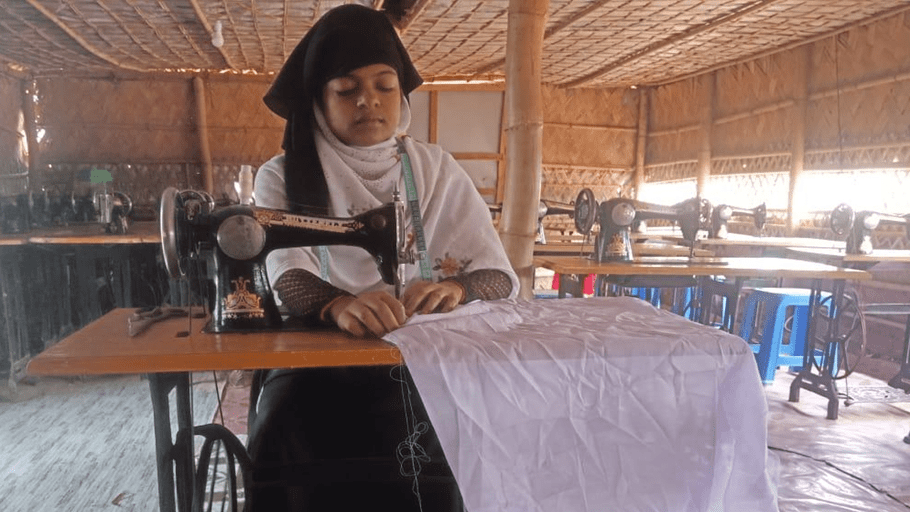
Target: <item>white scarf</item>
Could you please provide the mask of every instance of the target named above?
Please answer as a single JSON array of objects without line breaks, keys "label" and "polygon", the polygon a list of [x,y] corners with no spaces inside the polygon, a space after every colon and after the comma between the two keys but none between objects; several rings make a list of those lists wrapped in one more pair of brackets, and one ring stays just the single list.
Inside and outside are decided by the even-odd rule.
[{"label": "white scarf", "polygon": [[[375,145],[366,147],[349,146],[340,141],[330,129],[322,112],[318,105],[313,105],[317,126],[315,133],[316,145],[328,187],[330,199],[330,211],[333,216],[346,217],[355,215],[390,202],[394,191],[401,178],[401,168],[395,136]],[[411,116],[407,100],[402,96],[400,118],[396,131],[396,135],[405,133],[410,124]]]}]

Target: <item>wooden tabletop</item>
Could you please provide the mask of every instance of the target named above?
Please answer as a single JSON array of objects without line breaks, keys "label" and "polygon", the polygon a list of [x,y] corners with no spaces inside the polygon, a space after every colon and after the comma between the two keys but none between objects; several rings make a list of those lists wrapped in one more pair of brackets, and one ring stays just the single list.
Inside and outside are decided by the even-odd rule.
[{"label": "wooden tabletop", "polygon": [[810,248],[845,249],[845,242],[841,241],[829,240],[812,238],[794,237],[754,236],[736,233],[731,233],[725,238],[709,238],[699,239],[696,243],[700,246],[740,246],[774,248]]},{"label": "wooden tabletop", "polygon": [[910,262],[910,250],[899,250],[875,249],[872,254],[848,254],[842,249],[808,248],[787,248],[787,254],[793,257],[835,265],[839,265],[856,263],[865,264],[872,264],[886,262]]},{"label": "wooden tabletop", "polygon": [[0,246],[15,246],[24,245],[28,243],[28,239],[26,234],[0,234]]},{"label": "wooden tabletop", "polygon": [[397,364],[402,361],[400,353],[396,347],[378,338],[357,338],[336,330],[234,333],[218,334],[203,333],[204,320],[193,319],[192,334],[181,338],[177,333],[186,332],[189,325],[187,317],[168,319],[152,325],[144,332],[134,337],[127,336],[127,319],[134,309],[115,309],[44,351],[29,362],[27,373],[38,376],[61,376],[119,374],[136,374],[196,371],[241,370],[272,368],[295,368],[333,366],[363,366]]},{"label": "wooden tabletop", "polygon": [[106,233],[104,225],[97,223],[83,223],[63,227],[45,228],[33,230],[25,235],[29,244],[64,244],[69,245],[92,244],[96,245],[115,244],[150,244],[161,243],[159,223],[152,221],[141,221],[130,224],[126,234],[114,234]]},{"label": "wooden tabletop", "polygon": [[754,277],[867,280],[872,278],[871,274],[862,270],[846,269],[820,263],[787,258],[757,257],[695,258],[679,257],[675,258],[641,257],[632,262],[607,262],[599,263],[589,258],[566,256],[538,256],[533,259],[536,266],[549,269],[559,274],[641,275],[670,276],[690,276],[721,275],[729,277]]},{"label": "wooden tabletop", "polygon": [[[642,243],[633,243],[632,253],[636,255],[647,256],[690,256],[690,248],[670,243],[648,242]],[[550,243],[546,244],[538,244],[534,246],[534,255],[551,255],[582,256],[591,254],[593,250],[593,244],[569,243]],[[694,256],[705,257],[709,257],[715,255],[712,251],[696,248],[694,252]]]}]

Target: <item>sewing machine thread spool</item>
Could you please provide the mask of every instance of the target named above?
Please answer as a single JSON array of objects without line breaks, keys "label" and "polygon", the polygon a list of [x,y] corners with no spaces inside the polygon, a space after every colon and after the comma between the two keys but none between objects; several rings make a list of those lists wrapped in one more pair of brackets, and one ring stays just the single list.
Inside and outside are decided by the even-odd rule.
[{"label": "sewing machine thread spool", "polygon": [[252,165],[241,165],[238,178],[239,184],[239,190],[238,194],[239,198],[239,203],[242,205],[251,205],[254,203],[253,192],[254,177]]}]

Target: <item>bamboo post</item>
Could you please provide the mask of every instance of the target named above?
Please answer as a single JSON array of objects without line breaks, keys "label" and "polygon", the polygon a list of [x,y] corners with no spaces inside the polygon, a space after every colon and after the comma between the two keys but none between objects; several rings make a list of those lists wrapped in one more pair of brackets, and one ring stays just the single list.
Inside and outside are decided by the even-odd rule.
[{"label": "bamboo post", "polygon": [[649,88],[639,88],[639,110],[637,131],[635,170],[633,176],[633,193],[632,197],[636,199],[640,198],[640,191],[642,186],[645,182],[645,164],[648,122],[649,94]]},{"label": "bamboo post", "polygon": [[806,118],[808,107],[808,77],[810,61],[807,47],[798,48],[798,61],[794,72],[795,90],[794,107],[792,111],[793,129],[791,143],[792,147],[788,204],[788,234],[793,237],[799,228],[801,217],[800,183],[804,167]]},{"label": "bamboo post", "polygon": [[713,105],[715,93],[715,89],[716,73],[711,73],[704,78],[705,83],[702,89],[703,93],[701,103],[700,130],[701,140],[698,154],[697,173],[697,197],[703,197],[706,185],[711,173],[713,113]]},{"label": "bamboo post", "polygon": [[509,7],[506,65],[507,150],[505,191],[499,233],[506,253],[519,278],[520,286],[519,297],[528,299],[533,297],[534,270],[533,265],[533,247],[536,233],[537,213],[540,196],[542,169],[542,141],[543,125],[541,79],[541,54],[549,0],[510,0]]},{"label": "bamboo post", "polygon": [[36,170],[39,162],[39,152],[37,137],[37,127],[35,115],[35,110],[34,91],[36,86],[34,80],[30,79],[21,81],[22,108],[25,133],[28,152],[28,159],[27,163],[28,169],[29,183]]},{"label": "bamboo post", "polygon": [[196,104],[196,111],[197,131],[199,142],[200,159],[202,164],[203,184],[204,190],[210,194],[214,194],[214,189],[213,168],[209,144],[206,101],[204,83],[201,77],[197,76],[193,78],[194,95]]}]

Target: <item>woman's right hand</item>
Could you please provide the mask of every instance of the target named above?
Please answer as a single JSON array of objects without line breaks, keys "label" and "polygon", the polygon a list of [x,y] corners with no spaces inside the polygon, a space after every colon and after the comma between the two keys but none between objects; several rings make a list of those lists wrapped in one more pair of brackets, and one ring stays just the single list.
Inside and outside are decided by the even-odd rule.
[{"label": "woman's right hand", "polygon": [[338,299],[329,307],[328,315],[339,328],[356,336],[362,337],[370,334],[380,337],[401,326],[407,319],[404,306],[397,299],[385,292],[378,291],[364,293],[357,296],[346,296]]}]

